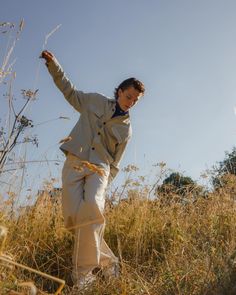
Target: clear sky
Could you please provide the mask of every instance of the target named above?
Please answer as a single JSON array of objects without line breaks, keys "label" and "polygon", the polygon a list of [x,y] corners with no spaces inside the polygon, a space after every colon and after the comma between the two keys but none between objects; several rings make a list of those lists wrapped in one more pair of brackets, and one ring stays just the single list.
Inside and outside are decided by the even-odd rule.
[{"label": "clear sky", "polygon": [[[201,172],[223,159],[225,151],[230,151],[235,144],[236,134],[236,117],[234,113],[236,102],[236,1],[224,0],[106,0],[72,0],[68,1],[56,0],[44,1],[8,0],[1,3],[0,19],[18,24],[23,17],[25,25],[11,60],[17,58],[15,68],[17,75],[14,85],[14,95],[20,99],[20,89],[39,89],[38,98],[27,110],[25,114],[33,120],[35,124],[63,116],[70,117],[70,120],[56,120],[39,126],[32,132],[39,137],[39,148],[27,147],[27,158],[32,160],[63,158],[58,145],[59,140],[66,137],[76,122],[79,116],[66,101],[54,84],[42,60],[38,58],[45,42],[45,36],[57,26],[62,25],[48,40],[45,48],[54,53],[72,82],[80,89],[86,91],[96,91],[112,97],[114,88],[123,80],[131,76],[135,76],[144,82],[146,87],[146,95],[131,112],[133,131],[133,137],[126,151],[121,167],[131,164],[137,165],[143,175],[150,173],[152,165],[163,160],[169,168],[183,172],[198,181]],[[25,186],[37,187],[44,176],[50,172],[52,177],[60,177],[60,167],[53,164],[33,164],[28,170]],[[10,36],[0,36],[1,61]],[[1,97],[1,116],[6,110],[6,105]],[[118,177],[114,185],[120,181]]]}]

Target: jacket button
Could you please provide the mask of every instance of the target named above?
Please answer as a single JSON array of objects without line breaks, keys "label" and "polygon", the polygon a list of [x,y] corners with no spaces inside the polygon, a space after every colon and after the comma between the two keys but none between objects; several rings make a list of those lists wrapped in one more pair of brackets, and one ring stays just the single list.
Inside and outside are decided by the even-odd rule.
[{"label": "jacket button", "polygon": [[107,122],[103,122],[104,126],[106,123]]},{"label": "jacket button", "polygon": [[101,133],[99,132],[96,134],[101,135]]},{"label": "jacket button", "polygon": [[92,150],[95,150],[94,146],[93,148],[92,146]]}]

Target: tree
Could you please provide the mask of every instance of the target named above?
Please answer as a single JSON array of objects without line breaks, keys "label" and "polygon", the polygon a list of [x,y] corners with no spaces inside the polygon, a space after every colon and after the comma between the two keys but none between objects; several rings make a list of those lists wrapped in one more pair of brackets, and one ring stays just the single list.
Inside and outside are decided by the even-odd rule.
[{"label": "tree", "polygon": [[229,179],[231,181],[234,176],[236,176],[236,147],[233,147],[231,152],[226,151],[224,160],[218,163],[218,165],[213,167],[214,175],[212,178],[213,187],[217,190],[218,189],[226,186],[229,182]]},{"label": "tree", "polygon": [[162,184],[156,188],[156,195],[160,198],[162,202],[166,203],[177,202],[183,203],[190,199],[195,199],[203,190],[204,189],[191,179],[191,177],[185,176],[181,174],[178,172],[173,172],[166,178],[164,180]]}]

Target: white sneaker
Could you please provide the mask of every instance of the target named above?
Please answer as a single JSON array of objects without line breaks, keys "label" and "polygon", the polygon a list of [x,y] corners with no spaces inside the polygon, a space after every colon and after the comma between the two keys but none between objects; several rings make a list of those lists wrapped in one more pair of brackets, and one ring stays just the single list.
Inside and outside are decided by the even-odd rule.
[{"label": "white sneaker", "polygon": [[[81,276],[76,280],[76,282],[73,287],[73,292],[79,291],[86,290],[96,281],[96,276],[91,273],[93,272],[89,272],[87,275]],[[75,294],[77,293],[72,293]]]},{"label": "white sneaker", "polygon": [[118,278],[120,277],[120,268],[118,263],[113,263],[102,270],[102,273],[105,279]]}]

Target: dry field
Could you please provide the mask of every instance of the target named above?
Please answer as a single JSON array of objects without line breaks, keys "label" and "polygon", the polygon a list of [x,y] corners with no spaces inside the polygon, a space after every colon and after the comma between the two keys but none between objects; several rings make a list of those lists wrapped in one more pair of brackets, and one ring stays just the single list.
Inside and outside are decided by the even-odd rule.
[{"label": "dry field", "polygon": [[[236,294],[236,222],[234,194],[236,181],[231,181],[225,188],[213,193],[209,193],[207,197],[198,196],[194,202],[189,194],[189,202],[182,202],[173,194],[173,201],[167,203],[161,198],[149,199],[145,185],[130,187],[125,193],[124,198],[120,200],[119,192],[113,195],[113,201],[107,201],[106,212],[107,225],[105,236],[107,242],[120,259],[121,267],[121,277],[107,282],[98,279],[96,283],[83,294],[111,295],[120,294],[135,295],[142,294],[161,295],[182,294],[190,295]],[[25,208],[18,217],[11,209],[14,196],[0,205],[0,224],[8,229],[7,239],[3,250],[4,254],[13,257],[14,261],[28,266],[34,269],[65,280],[66,284],[63,290],[62,294],[71,294],[71,252],[73,240],[71,234],[64,229],[61,211],[61,200],[60,191],[52,196],[46,191],[38,197],[34,206]],[[18,284],[33,281],[37,288],[49,293],[55,293],[59,285],[55,282],[17,267],[11,267],[1,264],[0,271],[0,294],[31,294]]]}]

